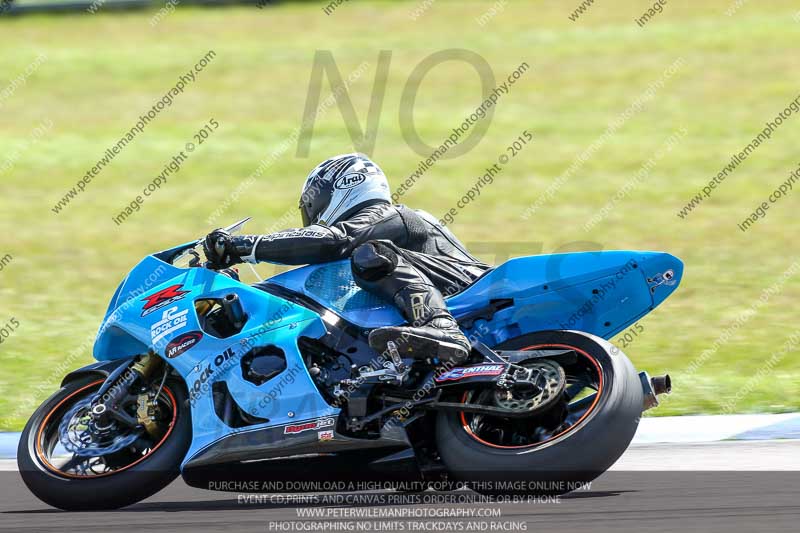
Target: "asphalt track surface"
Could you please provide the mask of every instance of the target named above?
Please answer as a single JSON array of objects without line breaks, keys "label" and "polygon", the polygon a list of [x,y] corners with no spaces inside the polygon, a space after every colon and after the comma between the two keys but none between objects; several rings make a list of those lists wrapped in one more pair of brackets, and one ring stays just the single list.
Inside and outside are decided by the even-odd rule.
[{"label": "asphalt track surface", "polygon": [[[28,492],[9,460],[0,463],[7,471],[0,472],[0,531],[21,531],[152,532],[156,531],[227,532],[306,531],[458,531],[665,532],[795,532],[800,530],[800,440],[635,446],[611,470],[592,484],[591,488],[567,495],[517,503],[479,501],[464,503],[481,497],[466,491],[444,493],[431,491],[415,495],[381,492],[329,495],[340,502],[332,504],[297,502],[315,495],[241,495],[192,489],[179,480],[148,500],[119,511],[88,513],[65,513],[43,505]],[[315,517],[300,514],[312,511],[327,514]],[[415,503],[422,498],[433,503]],[[393,513],[388,518],[379,513]]]}]

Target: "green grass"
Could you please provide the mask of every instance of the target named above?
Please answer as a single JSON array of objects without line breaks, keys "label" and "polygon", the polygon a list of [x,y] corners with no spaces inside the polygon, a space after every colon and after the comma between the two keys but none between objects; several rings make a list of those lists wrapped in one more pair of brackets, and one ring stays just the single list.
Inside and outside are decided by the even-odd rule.
[{"label": "green grass", "polygon": [[[502,98],[482,143],[462,157],[439,162],[402,201],[442,216],[525,128],[537,137],[451,226],[465,242],[526,242],[533,252],[548,252],[577,241],[605,248],[666,250],[687,263],[683,287],[663,306],[641,321],[645,330],[626,351],[640,368],[676,374],[674,395],[657,414],[718,413],[741,389],[748,392],[734,407],[741,412],[798,410],[799,357],[791,351],[763,378],[754,378],[763,362],[796,328],[800,282],[796,275],[694,372],[689,366],[797,257],[797,196],[788,196],[747,234],[735,228],[796,167],[800,117],[788,121],[685,221],[675,213],[799,92],[796,46],[800,33],[792,2],[747,3],[732,17],[724,16],[730,2],[672,3],[643,29],[633,23],[638,11],[627,2],[598,2],[575,23],[566,17],[578,2],[512,3],[482,28],[474,20],[486,11],[488,3],[436,1],[416,22],[409,17],[416,2],[351,2],[326,17],[319,4],[288,4],[275,8],[179,9],[153,28],[147,23],[156,11],[86,16],[23,17],[0,20],[0,46],[12,52],[0,56],[0,92],[42,52],[48,58],[0,107],[0,169],[9,153],[19,152],[12,170],[0,175],[0,258],[9,252],[15,258],[0,271],[0,326],[14,316],[21,326],[0,348],[0,429],[17,429],[64,373],[58,366],[97,328],[110,296],[122,277],[143,255],[207,233],[209,215],[301,122],[315,49],[331,49],[344,77],[366,60],[370,67],[349,89],[363,128],[380,50],[393,51],[374,156],[396,185],[414,170],[420,158],[403,140],[398,117],[402,92],[411,71],[428,55],[444,48],[467,48],[486,58],[499,81],[525,60],[533,68]],[[265,229],[295,205],[300,182],[319,159],[354,149],[339,111],[334,107],[317,122],[308,158],[297,158],[293,145],[220,219],[218,225],[253,215],[250,230]],[[418,133],[431,145],[440,143],[481,100],[477,74],[461,62],[447,62],[432,70],[420,86],[414,114]],[[49,209],[145,111],[211,48],[217,59],[62,214],[54,215]],[[529,221],[519,216],[678,57],[685,64],[641,110],[624,123]],[[213,116],[222,126],[131,220],[118,228],[111,220]],[[688,134],[603,221],[587,233],[582,227],[636,172],[673,132],[685,126]],[[28,149],[33,128],[43,121],[52,121],[52,130]],[[87,349],[68,366],[77,367],[92,360]]]}]

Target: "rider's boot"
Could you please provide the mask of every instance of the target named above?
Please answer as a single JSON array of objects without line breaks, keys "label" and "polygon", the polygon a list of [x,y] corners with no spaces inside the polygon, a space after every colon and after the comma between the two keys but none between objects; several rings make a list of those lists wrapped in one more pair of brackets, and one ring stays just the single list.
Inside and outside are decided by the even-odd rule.
[{"label": "rider's boot", "polygon": [[441,292],[429,285],[411,285],[397,292],[394,298],[396,304],[411,326],[382,327],[372,331],[369,336],[369,343],[372,348],[380,353],[386,353],[388,341],[393,341],[399,353],[408,357],[423,358],[435,357],[442,361],[463,362],[469,355],[472,346],[448,310]]}]

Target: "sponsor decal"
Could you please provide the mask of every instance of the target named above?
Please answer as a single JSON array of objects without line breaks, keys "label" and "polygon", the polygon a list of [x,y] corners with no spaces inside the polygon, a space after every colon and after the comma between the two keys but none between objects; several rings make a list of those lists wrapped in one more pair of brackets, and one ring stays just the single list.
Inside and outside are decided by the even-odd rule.
[{"label": "sponsor decal", "polygon": [[205,369],[202,370],[199,377],[195,380],[190,389],[190,401],[195,401],[203,390],[205,385],[216,370],[218,368],[224,363],[234,357],[234,353],[232,348],[228,348],[221,354],[217,355],[212,363],[207,365]]},{"label": "sponsor decal", "polygon": [[334,418],[323,418],[299,424],[289,425],[285,426],[284,430],[284,434],[297,434],[311,430],[316,430],[327,427],[333,426],[335,422]]},{"label": "sponsor decal", "polygon": [[331,430],[325,430],[327,431],[322,431],[318,432],[318,440],[322,442],[334,440],[334,432]]},{"label": "sponsor decal", "polygon": [[146,297],[140,300],[146,302],[142,310],[141,316],[143,317],[155,311],[184,298],[190,291],[181,290],[184,286],[181,284],[177,284],[164,289]]},{"label": "sponsor decal", "polygon": [[301,238],[305,237],[310,238],[323,238],[329,235],[328,233],[303,228],[301,229],[294,229],[281,231],[260,237],[262,241],[269,242],[279,240],[294,238]]},{"label": "sponsor decal", "polygon": [[434,378],[436,382],[450,381],[454,381],[467,378],[479,376],[494,376],[502,374],[505,370],[507,366],[500,364],[486,364],[467,367],[456,367]]},{"label": "sponsor decal", "polygon": [[209,365],[204,369],[203,369],[199,377],[195,381],[192,386],[190,390],[190,401],[196,401],[202,391],[204,386],[207,382],[215,370]]},{"label": "sponsor decal", "polygon": [[170,342],[165,349],[166,358],[174,358],[181,355],[196,345],[203,337],[203,333],[199,331],[193,331],[181,335]]},{"label": "sponsor decal", "polygon": [[360,173],[351,173],[343,176],[337,179],[334,183],[334,188],[341,190],[350,189],[355,187],[359,185],[364,182],[366,178],[364,174]]},{"label": "sponsor decal", "polygon": [[177,306],[164,311],[161,320],[155,323],[151,328],[151,335],[153,346],[167,336],[176,331],[185,328],[188,322],[188,310],[179,311]]}]

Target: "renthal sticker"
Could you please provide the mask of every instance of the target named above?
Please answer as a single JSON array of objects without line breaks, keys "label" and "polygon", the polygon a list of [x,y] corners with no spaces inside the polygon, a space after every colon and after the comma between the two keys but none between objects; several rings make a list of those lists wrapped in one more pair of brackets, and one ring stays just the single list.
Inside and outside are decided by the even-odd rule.
[{"label": "renthal sticker", "polygon": [[166,346],[165,353],[167,358],[174,358],[181,355],[196,345],[203,337],[203,333],[199,331],[193,331],[181,335],[173,340]]},{"label": "renthal sticker", "polygon": [[331,430],[325,430],[327,431],[322,431],[318,432],[318,440],[323,442],[326,441],[330,441],[334,439],[334,432]]},{"label": "renthal sticker", "polygon": [[167,336],[176,331],[185,328],[188,322],[188,310],[179,311],[177,306],[164,311],[161,320],[155,323],[151,328],[151,335],[153,346]]},{"label": "renthal sticker", "polygon": [[334,183],[334,187],[340,190],[353,188],[360,184],[364,182],[366,178],[364,174],[360,173],[351,173],[345,175],[341,177]]},{"label": "renthal sticker", "polygon": [[142,310],[141,316],[143,317],[155,311],[184,298],[190,291],[181,290],[184,286],[181,284],[177,284],[164,289],[146,297],[140,300],[146,302]]},{"label": "renthal sticker", "polygon": [[502,374],[505,370],[505,365],[499,364],[486,364],[484,365],[480,365],[468,367],[457,367],[434,378],[436,382],[453,381],[478,376],[493,376]]},{"label": "renthal sticker", "polygon": [[335,422],[333,418],[320,418],[322,419],[313,420],[305,423],[285,426],[284,434],[297,434],[311,430],[318,430],[322,428],[333,426]]}]

